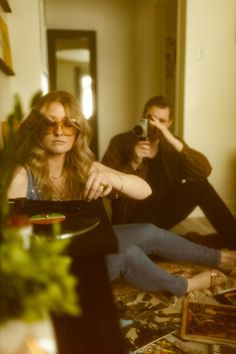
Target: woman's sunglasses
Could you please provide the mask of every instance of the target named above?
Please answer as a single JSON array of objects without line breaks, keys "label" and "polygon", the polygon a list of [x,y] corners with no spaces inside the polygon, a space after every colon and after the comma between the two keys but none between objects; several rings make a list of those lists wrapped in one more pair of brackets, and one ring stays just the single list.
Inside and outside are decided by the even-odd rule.
[{"label": "woman's sunglasses", "polygon": [[70,136],[78,134],[80,130],[77,120],[73,118],[70,118],[66,117],[61,120],[55,119],[57,118],[48,117],[40,113],[41,118],[41,130],[43,134],[48,135],[53,133],[58,130],[59,126],[65,136]]}]

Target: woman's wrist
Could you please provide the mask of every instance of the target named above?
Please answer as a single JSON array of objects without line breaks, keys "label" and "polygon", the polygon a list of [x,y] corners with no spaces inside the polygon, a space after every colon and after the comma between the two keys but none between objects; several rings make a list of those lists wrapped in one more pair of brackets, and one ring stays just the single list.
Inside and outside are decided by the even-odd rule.
[{"label": "woman's wrist", "polygon": [[120,181],[120,187],[118,189],[116,188],[117,191],[121,193],[122,193],[124,185],[124,182],[122,177],[118,172],[117,175]]},{"label": "woman's wrist", "polygon": [[112,184],[112,188],[119,193],[122,193],[124,186],[124,182],[123,178],[121,174],[117,172],[113,172],[110,176],[107,177],[109,177]]}]

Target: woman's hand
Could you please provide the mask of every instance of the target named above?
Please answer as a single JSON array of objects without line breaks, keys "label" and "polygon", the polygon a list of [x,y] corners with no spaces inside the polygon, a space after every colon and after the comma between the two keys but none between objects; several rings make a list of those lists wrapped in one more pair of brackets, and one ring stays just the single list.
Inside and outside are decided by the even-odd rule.
[{"label": "woman's hand", "polygon": [[108,195],[113,189],[118,192],[118,193],[131,198],[140,200],[145,198],[149,196],[152,192],[150,187],[148,183],[143,179],[135,175],[122,173],[122,172],[112,169],[98,162],[94,162],[91,167],[89,173],[87,182],[85,188],[84,198],[89,200],[96,199],[100,197],[104,197]]},{"label": "woman's hand", "polygon": [[84,195],[85,200],[90,200],[97,199],[100,197],[104,197],[108,195],[111,191],[113,187],[112,184],[111,180],[103,173],[97,170],[94,163],[91,168],[89,172],[88,179],[86,183]]}]

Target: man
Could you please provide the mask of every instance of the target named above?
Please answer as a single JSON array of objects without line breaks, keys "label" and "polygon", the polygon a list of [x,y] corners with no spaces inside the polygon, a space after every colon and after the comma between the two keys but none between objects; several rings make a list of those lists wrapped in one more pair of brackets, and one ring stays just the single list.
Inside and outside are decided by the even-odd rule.
[{"label": "man", "polygon": [[236,220],[207,179],[211,172],[212,168],[206,157],[201,153],[191,148],[183,141],[173,135],[169,129],[172,124],[172,107],[168,99],[162,96],[155,96],[148,100],[144,107],[143,117],[148,119],[150,133],[147,138],[138,138],[132,130],[115,136],[111,140],[107,150],[102,159],[103,163],[117,170],[138,175],[144,178],[151,186],[154,194],[142,201],[136,201],[121,197],[112,201],[112,220],[114,224],[140,222],[150,222],[160,227],[168,229],[185,219],[198,205],[218,233],[222,237],[218,247],[236,248]]}]

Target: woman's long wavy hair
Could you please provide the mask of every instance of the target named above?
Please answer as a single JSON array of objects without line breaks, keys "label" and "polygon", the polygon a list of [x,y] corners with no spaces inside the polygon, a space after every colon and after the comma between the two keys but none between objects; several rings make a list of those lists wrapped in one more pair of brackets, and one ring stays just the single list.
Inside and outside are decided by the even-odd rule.
[{"label": "woman's long wavy hair", "polygon": [[73,148],[66,154],[66,158],[63,170],[66,179],[65,186],[65,190],[63,194],[63,199],[77,199],[81,198],[87,178],[89,170],[94,159],[94,155],[89,147],[90,139],[90,128],[82,113],[79,103],[76,98],[67,92],[63,91],[52,91],[42,97],[31,112],[21,124],[16,134],[16,151],[18,164],[22,165],[32,172],[36,185],[37,191],[41,199],[49,200],[57,193],[49,178],[49,168],[47,160],[48,153],[42,144],[40,134],[42,121],[43,117],[41,112],[46,110],[52,103],[57,102],[61,104],[64,108],[67,116],[77,120],[79,128],[79,133],[73,145]]}]

